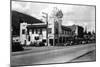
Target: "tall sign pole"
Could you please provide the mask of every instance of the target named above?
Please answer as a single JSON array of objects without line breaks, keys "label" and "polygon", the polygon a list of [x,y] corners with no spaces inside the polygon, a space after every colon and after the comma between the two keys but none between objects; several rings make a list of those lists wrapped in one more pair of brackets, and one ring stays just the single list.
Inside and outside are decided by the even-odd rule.
[{"label": "tall sign pole", "polygon": [[47,42],[47,46],[49,46],[48,41],[48,14],[44,12],[41,12],[47,16],[43,18],[46,18],[47,30],[46,28],[47,33],[46,31],[46,37],[47,41],[45,42]]}]

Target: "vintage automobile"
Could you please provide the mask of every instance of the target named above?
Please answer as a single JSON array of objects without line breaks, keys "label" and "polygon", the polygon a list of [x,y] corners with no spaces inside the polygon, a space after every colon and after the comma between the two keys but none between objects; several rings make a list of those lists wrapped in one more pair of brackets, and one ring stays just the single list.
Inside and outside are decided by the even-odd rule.
[{"label": "vintage automobile", "polygon": [[12,52],[21,51],[25,50],[24,49],[22,45],[18,42],[12,42],[11,49]]}]

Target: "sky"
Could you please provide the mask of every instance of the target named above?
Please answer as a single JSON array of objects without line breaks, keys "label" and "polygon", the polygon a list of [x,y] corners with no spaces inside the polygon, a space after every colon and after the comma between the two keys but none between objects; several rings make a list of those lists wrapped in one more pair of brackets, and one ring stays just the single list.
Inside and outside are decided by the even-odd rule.
[{"label": "sky", "polygon": [[63,19],[62,17],[63,21],[62,24],[67,26],[75,24],[77,25],[84,26],[82,27],[87,28],[87,31],[93,31],[94,30],[95,32],[95,7],[93,6],[85,6],[73,5],[57,4],[43,3],[29,2],[14,1],[12,1],[12,7],[11,5],[12,9],[12,10],[16,10],[16,11],[24,13],[32,16],[38,19],[42,19],[41,18],[42,13],[40,12],[45,12],[49,14],[49,16],[52,11],[53,7],[57,7],[58,9],[62,10],[63,14]]}]

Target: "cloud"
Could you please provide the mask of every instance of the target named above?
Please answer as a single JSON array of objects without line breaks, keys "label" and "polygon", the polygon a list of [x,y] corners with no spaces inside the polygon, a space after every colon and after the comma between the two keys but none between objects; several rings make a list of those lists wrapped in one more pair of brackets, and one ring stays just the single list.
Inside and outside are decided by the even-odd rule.
[{"label": "cloud", "polygon": [[46,8],[47,6],[48,8],[48,5],[43,3],[39,3],[29,2],[24,2],[16,1],[12,1],[12,10],[14,10],[27,14],[37,18],[39,18],[40,14],[40,12],[41,10]]},{"label": "cloud", "polygon": [[30,10],[31,3],[29,2],[22,2],[16,1],[12,1],[12,10],[14,10],[25,13],[28,13],[29,8]]},{"label": "cloud", "polygon": [[[72,24],[72,23],[70,23],[70,22],[73,22],[74,24],[80,25],[84,27],[86,26],[88,27],[88,30],[95,29],[95,8],[90,6],[74,6],[72,7],[72,11],[66,12],[66,13],[64,13],[64,17],[63,18],[64,21],[63,21],[63,24],[69,25],[69,24]],[[70,21],[70,22],[69,21]]]},{"label": "cloud", "polygon": [[95,8],[92,6],[93,7],[89,6],[84,6],[70,5],[59,4],[55,4],[41,3],[28,2],[12,1],[12,10],[14,10],[27,14],[37,18],[40,19],[42,14],[41,12],[48,12],[46,13],[51,14],[53,7],[56,7],[62,10],[63,14],[63,23],[62,21],[63,24],[68,26],[69,25],[75,24],[80,25],[84,27],[87,26],[88,28],[88,30],[95,29]]}]

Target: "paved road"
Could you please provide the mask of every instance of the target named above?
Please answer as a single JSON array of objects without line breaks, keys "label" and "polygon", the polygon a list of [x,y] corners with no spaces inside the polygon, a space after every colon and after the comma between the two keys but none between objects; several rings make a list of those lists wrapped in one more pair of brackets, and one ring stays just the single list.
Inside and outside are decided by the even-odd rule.
[{"label": "paved road", "polygon": [[83,61],[85,62],[89,62],[94,61],[92,62],[96,61],[96,50],[92,50],[94,51],[91,51],[85,54],[74,59],[69,62],[76,62],[74,63],[79,62],[83,62]]},{"label": "paved road", "polygon": [[35,48],[29,51],[16,53],[12,55],[14,56],[11,57],[11,64],[14,65],[26,65],[39,64],[43,64],[56,63],[60,63],[69,62],[75,58],[87,53],[88,52],[94,50],[95,50],[95,44],[88,44],[86,45],[80,45],[76,46],[62,47],[44,47],[40,48],[42,47]]}]

